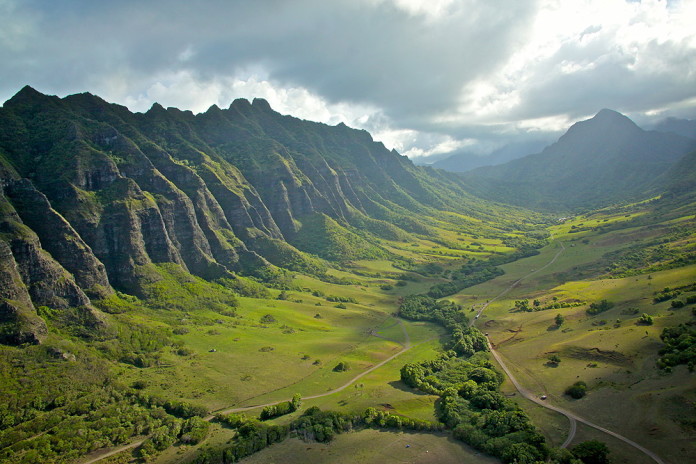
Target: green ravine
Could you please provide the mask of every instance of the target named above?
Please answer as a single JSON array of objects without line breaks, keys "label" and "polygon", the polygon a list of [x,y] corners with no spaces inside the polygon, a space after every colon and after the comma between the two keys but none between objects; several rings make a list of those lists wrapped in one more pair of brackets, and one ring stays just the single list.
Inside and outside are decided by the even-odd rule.
[{"label": "green ravine", "polygon": [[[692,153],[673,161],[649,188],[626,190],[618,183],[606,191],[607,202],[555,197],[551,183],[514,207],[487,199],[481,182],[416,165],[360,130],[305,121],[274,112],[265,100],[241,101],[197,115],[155,105],[146,113],[135,113],[89,94],[55,98],[26,87],[0,108],[0,398],[0,463],[96,462],[217,463],[284,455],[286,462],[312,462],[312,445],[360,443],[362,457],[372,455],[397,436],[434,450],[439,463],[462,459],[476,463],[581,463],[589,453],[609,450],[614,463],[676,463],[696,460],[696,389],[694,347],[696,319],[696,224]],[[490,197],[503,201],[515,186],[512,182]],[[524,208],[554,209],[561,203],[564,216]],[[582,422],[569,435],[568,418]]]}]

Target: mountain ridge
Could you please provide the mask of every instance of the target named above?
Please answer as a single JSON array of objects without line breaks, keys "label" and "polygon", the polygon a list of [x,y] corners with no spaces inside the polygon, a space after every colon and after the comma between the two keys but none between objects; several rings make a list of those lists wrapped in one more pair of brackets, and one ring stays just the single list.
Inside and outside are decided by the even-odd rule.
[{"label": "mountain ridge", "polygon": [[[6,298],[33,302],[33,306],[85,307],[85,314],[92,314],[89,295],[102,297],[117,290],[145,298],[155,282],[166,278],[157,265],[167,262],[206,280],[234,279],[237,274],[267,278],[285,268],[322,276],[328,267],[324,261],[389,255],[376,242],[377,238],[406,241],[414,234],[429,234],[428,218],[445,210],[458,211],[484,218],[491,213],[466,192],[454,175],[414,166],[407,158],[377,142],[366,131],[306,121],[276,113],[264,99],[234,100],[226,110],[214,105],[199,115],[154,103],[146,113],[135,113],[86,92],[61,98],[45,95],[26,85],[0,109],[0,159],[5,240],[13,246],[3,255],[7,268],[19,268],[22,280],[8,270]],[[6,309],[9,319],[26,328],[11,335],[11,340],[41,339],[32,321],[41,324],[30,304],[22,304],[22,311]],[[26,270],[37,262],[51,275],[39,293]],[[351,244],[349,255],[341,257],[342,242]]]}]

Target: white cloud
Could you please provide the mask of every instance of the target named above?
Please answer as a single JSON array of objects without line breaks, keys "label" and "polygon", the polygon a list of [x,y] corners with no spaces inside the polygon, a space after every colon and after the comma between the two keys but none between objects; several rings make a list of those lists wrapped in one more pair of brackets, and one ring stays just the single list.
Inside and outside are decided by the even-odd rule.
[{"label": "white cloud", "polygon": [[[534,126],[540,129],[549,120],[548,128],[557,127],[557,122],[574,109],[577,115],[617,103],[625,105],[624,111],[636,110],[635,105],[644,105],[646,112],[653,103],[641,95],[652,85],[683,87],[680,81],[691,81],[695,87],[682,93],[691,98],[696,88],[696,66],[692,59],[696,46],[693,20],[696,16],[696,2],[688,0],[671,4],[657,0],[645,0],[641,2],[627,2],[623,0],[577,0],[571,3],[554,0],[543,0],[540,4],[530,35],[522,46],[505,61],[495,73],[466,83],[463,88],[458,109],[440,118],[444,121],[512,123],[518,127]],[[611,83],[618,87],[613,93],[607,88]]]},{"label": "white cloud", "polygon": [[446,16],[455,2],[454,0],[392,0],[395,6],[405,11],[409,14],[415,16],[423,16],[430,20],[435,20]]}]

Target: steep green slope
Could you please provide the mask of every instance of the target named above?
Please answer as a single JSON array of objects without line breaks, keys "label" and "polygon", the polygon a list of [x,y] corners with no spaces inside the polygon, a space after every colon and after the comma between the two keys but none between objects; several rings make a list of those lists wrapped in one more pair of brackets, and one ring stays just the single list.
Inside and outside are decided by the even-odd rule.
[{"label": "steep green slope", "polygon": [[[325,277],[328,267],[321,259],[338,262],[354,259],[389,257],[379,240],[407,242],[418,236],[434,236],[436,228],[451,221],[444,211],[454,212],[479,231],[499,236],[520,226],[526,219],[521,211],[493,207],[464,192],[457,178],[431,169],[415,167],[408,159],[372,140],[370,134],[340,125],[333,127],[278,114],[263,100],[237,100],[225,111],[215,106],[198,115],[155,104],[147,113],[135,113],[86,93],[59,99],[25,87],[0,109],[0,170],[7,223],[6,243],[21,235],[29,237],[36,255],[50,255],[47,262],[67,277],[52,285],[50,292],[63,295],[69,280],[79,298],[68,299],[67,306],[89,305],[89,297],[103,298],[115,290],[146,298],[153,283],[167,278],[157,265],[171,263],[200,278],[233,282],[238,274],[274,280],[280,275],[273,265]],[[26,272],[5,298],[18,297],[26,286],[34,305],[60,306],[49,298],[39,297]],[[7,271],[22,260],[16,245],[6,257]],[[30,309],[19,311],[19,302],[8,313],[29,315]]]}]

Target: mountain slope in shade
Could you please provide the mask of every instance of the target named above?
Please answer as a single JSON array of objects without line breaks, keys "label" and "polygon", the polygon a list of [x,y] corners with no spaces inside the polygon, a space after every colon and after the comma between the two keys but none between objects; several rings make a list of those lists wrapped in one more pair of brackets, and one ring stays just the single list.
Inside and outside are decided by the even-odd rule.
[{"label": "mountain slope in shade", "polygon": [[558,141],[541,152],[498,166],[480,168],[463,175],[464,182],[481,196],[512,204],[547,210],[562,210],[600,207],[617,202],[637,199],[653,193],[660,188],[657,178],[668,170],[688,152],[696,148],[696,141],[676,134],[642,130],[628,118],[614,111],[604,109],[591,119],[574,124]]},{"label": "mountain slope in shade", "polygon": [[657,180],[657,184],[664,186],[665,197],[675,197],[683,199],[696,199],[696,151],[687,154],[678,162]]},{"label": "mountain slope in shade", "polygon": [[696,139],[696,120],[692,120],[675,118],[667,118],[654,126],[653,130],[661,132],[669,132],[680,135]]},{"label": "mountain slope in shade", "polygon": [[495,150],[487,155],[478,155],[467,152],[458,152],[444,159],[434,162],[431,166],[435,168],[441,169],[452,172],[466,172],[479,167],[500,165],[509,161],[520,158],[527,155],[538,152],[548,145],[548,141],[536,140],[519,143],[509,144]]}]

